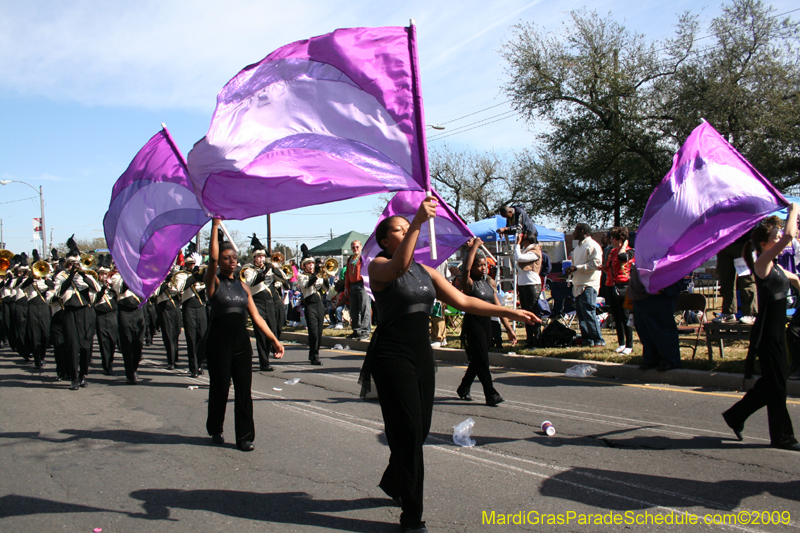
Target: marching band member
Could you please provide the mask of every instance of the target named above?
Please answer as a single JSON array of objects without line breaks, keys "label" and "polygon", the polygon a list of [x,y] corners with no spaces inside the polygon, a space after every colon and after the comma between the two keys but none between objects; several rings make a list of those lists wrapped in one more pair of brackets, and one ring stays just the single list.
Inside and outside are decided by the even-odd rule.
[{"label": "marching band member", "polygon": [[[26,333],[27,343],[32,353],[36,367],[41,369],[45,364],[45,356],[49,341],[51,317],[50,309],[46,297],[46,292],[54,285],[50,279],[46,279],[44,271],[35,272],[31,268],[27,277],[20,287],[24,291],[27,302],[27,322]],[[33,257],[35,261],[34,265],[40,267],[44,264],[39,261],[38,252],[34,251]],[[45,268],[49,267],[44,263]]]},{"label": "marching band member", "polygon": [[181,304],[184,334],[187,345],[187,353],[189,364],[189,368],[192,378],[204,373],[202,369],[203,355],[203,342],[208,328],[207,314],[205,306],[205,286],[202,280],[202,276],[195,267],[198,263],[199,254],[194,253],[186,256],[184,262],[186,271],[192,276],[182,281],[183,287],[181,295]]},{"label": "marching band member", "polygon": [[174,369],[178,359],[178,340],[181,329],[181,320],[180,295],[182,289],[171,283],[172,279],[176,272],[173,272],[172,276],[168,276],[167,280],[158,288],[155,294],[157,299],[157,310],[160,328],[167,356],[168,370]]},{"label": "marching band member", "polygon": [[26,293],[22,288],[22,284],[26,278],[28,270],[28,261],[27,254],[24,253],[19,255],[19,262],[15,268],[16,276],[12,285],[15,301],[13,321],[16,339],[16,352],[26,361],[30,361],[31,357],[31,351],[28,337],[27,336],[27,323],[28,305]]},{"label": "marching band member", "polygon": [[312,365],[322,365],[319,356],[319,348],[322,335],[324,319],[324,307],[319,292],[323,287],[328,288],[329,284],[327,278],[323,277],[321,266],[315,267],[314,258],[308,257],[301,261],[302,272],[298,276],[298,284],[303,298],[302,302],[304,307],[308,330],[309,350],[309,359]]},{"label": "marching band member", "polygon": [[99,291],[92,294],[94,307],[96,315],[96,332],[103,370],[105,375],[113,375],[113,363],[114,353],[119,341],[116,294],[109,286],[108,279],[110,268],[111,255],[103,255],[98,260],[99,265],[97,271],[101,287]]},{"label": "marching band member", "polygon": [[60,381],[67,378],[68,374],[66,343],[66,338],[64,328],[64,311],[65,307],[62,298],[58,296],[56,289],[69,277],[67,271],[59,267],[59,269],[55,270],[52,278],[54,286],[46,292],[46,298],[50,306],[51,315],[50,330],[50,341],[53,346],[54,356],[56,367],[56,381]]},{"label": "marching band member", "polygon": [[[277,337],[276,310],[271,288],[273,283],[273,268],[266,265],[266,251],[255,233],[251,239],[251,245],[254,249],[253,256],[254,265],[245,265],[242,270],[245,282],[250,288],[253,300],[260,316],[266,322],[273,334]],[[256,329],[255,334],[258,357],[261,371],[273,371],[269,358],[272,348],[272,344],[266,335]]]},{"label": "marching band member", "polygon": [[286,321],[286,308],[284,304],[283,290],[288,289],[290,285],[282,269],[281,261],[272,261],[272,270],[274,277],[272,292],[273,302],[275,309],[276,323],[276,327],[273,331],[278,339],[280,340],[283,328]]},{"label": "marching band member", "polygon": [[145,314],[144,307],[140,307],[141,299],[131,291],[118,272],[110,277],[109,284],[117,296],[117,309],[119,344],[120,351],[122,355],[127,384],[135,385],[138,381],[138,368],[141,358],[145,335]]},{"label": "marching band member", "polygon": [[63,300],[65,306],[64,315],[64,326],[67,372],[72,381],[69,390],[75,390],[87,386],[86,378],[95,328],[95,314],[91,304],[90,290],[99,291],[100,287],[97,281],[91,277],[81,268],[80,253],[76,247],[70,246],[71,250],[65,262],[65,269],[68,275],[56,288],[55,295]]}]

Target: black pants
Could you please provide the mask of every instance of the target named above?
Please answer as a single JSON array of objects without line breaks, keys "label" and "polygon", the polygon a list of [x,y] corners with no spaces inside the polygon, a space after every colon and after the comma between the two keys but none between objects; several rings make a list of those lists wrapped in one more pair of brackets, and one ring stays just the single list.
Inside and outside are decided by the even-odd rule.
[{"label": "black pants", "polygon": [[469,360],[469,364],[458,390],[461,395],[468,393],[476,376],[478,377],[483,387],[484,393],[487,399],[498,392],[493,387],[489,364],[488,350],[492,334],[492,322],[490,317],[471,315],[465,315],[462,330],[462,336],[465,343],[465,350]]},{"label": "black pants", "polygon": [[[538,299],[541,291],[541,285],[519,285],[518,287],[520,298],[520,302],[522,309],[532,312],[536,312]],[[536,346],[535,341],[539,337],[540,331],[540,324],[525,324],[526,334],[527,339],[526,343],[527,347],[532,347]]]},{"label": "black pants", "polygon": [[9,346],[12,350],[16,351],[16,334],[14,326],[14,309],[16,305],[14,301],[5,301],[3,307],[3,321],[5,326],[6,336]]},{"label": "black pants", "polygon": [[97,313],[96,318],[96,328],[97,340],[101,358],[101,362],[104,372],[109,373],[112,371],[114,353],[118,344],[118,322],[116,310],[103,313]]},{"label": "black pants", "polygon": [[95,330],[95,310],[89,306],[79,307],[73,307],[67,306],[63,312],[64,318],[65,347],[68,377],[74,382],[83,379],[88,373],[88,367],[91,355],[91,348]]},{"label": "black pants", "polygon": [[501,323],[497,321],[492,320],[492,339],[489,346],[502,349],[503,343]]},{"label": "black pants", "polygon": [[673,313],[678,296],[651,295],[643,299],[634,301],[634,324],[642,346],[644,364],[668,364],[676,367],[680,367],[681,362],[678,332]]},{"label": "black pants", "polygon": [[145,324],[145,341],[147,345],[151,345],[157,329],[158,327],[158,314],[154,305],[149,302],[143,307]]},{"label": "black pants", "polygon": [[744,243],[736,241],[717,253],[717,271],[720,281],[720,287],[719,291],[722,296],[722,305],[721,312],[725,314],[736,314],[737,308],[736,289],[740,291],[742,307],[741,311],[744,316],[754,316],[758,314],[756,281],[752,273],[746,276],[737,276],[733,260],[742,257]]},{"label": "black pants", "polygon": [[237,443],[244,441],[255,441],[251,388],[252,380],[252,350],[249,337],[245,329],[245,317],[236,313],[229,313],[213,319],[209,329],[207,347],[207,364],[210,378],[207,427],[209,435],[222,434],[230,385],[233,381],[235,398],[234,403],[235,429]]},{"label": "black pants", "polygon": [[56,367],[56,373],[59,378],[66,379],[69,374],[67,361],[66,340],[64,328],[64,311],[60,310],[53,315],[51,319],[50,340],[53,346],[54,356]]},{"label": "black pants", "polygon": [[769,429],[771,444],[776,445],[785,442],[794,438],[792,422],[786,405],[787,389],[786,385],[787,373],[787,365],[771,356],[763,356],[759,353],[759,361],[762,375],[740,401],[735,404],[727,411],[735,421],[743,423],[751,415],[764,406],[767,407]]},{"label": "black pants", "polygon": [[319,358],[319,351],[324,323],[324,307],[321,299],[318,293],[315,293],[303,300],[308,331],[309,349],[309,360],[315,360]]},{"label": "black pants", "polygon": [[[618,339],[618,343],[621,347],[623,345],[631,349],[633,345],[633,328],[628,326],[628,322],[630,314],[628,310],[623,307],[625,297],[624,295],[627,289],[627,284],[619,284],[614,287],[607,287],[608,300],[611,305],[611,311],[614,318],[616,331]],[[617,296],[618,292],[624,296]]]},{"label": "black pants", "polygon": [[49,344],[49,340],[51,317],[50,306],[46,303],[37,295],[33,300],[28,302],[27,335],[27,343],[34,358],[35,364],[38,366],[44,362],[46,351]]},{"label": "black pants", "polygon": [[273,287],[273,304],[275,311],[276,322],[276,327],[273,332],[278,340],[280,340],[284,325],[286,321],[286,309],[283,303],[281,289]]},{"label": "black pants", "polygon": [[[267,324],[270,330],[277,336],[277,316],[272,297],[266,291],[262,291],[253,296],[254,303],[261,317]],[[258,328],[254,328],[254,332],[260,368],[267,369],[270,365],[269,357],[272,350],[272,345],[267,336]]]},{"label": "black pants", "polygon": [[135,379],[139,364],[141,359],[145,333],[145,324],[144,309],[128,309],[118,308],[119,343],[120,351],[122,355],[126,378],[132,381]]},{"label": "black pants", "polygon": [[423,455],[423,446],[430,430],[435,386],[435,376],[433,360],[430,352],[427,327],[427,314],[417,313],[421,318],[417,328],[403,328],[399,333],[404,336],[421,338],[428,345],[427,354],[421,344],[405,355],[383,355],[383,350],[378,344],[371,371],[378,394],[383,417],[386,437],[391,453],[388,465],[379,485],[390,497],[401,497],[402,503],[401,526],[413,526],[420,523],[423,511],[424,468]]},{"label": "black pants", "polygon": [[207,332],[207,313],[204,305],[192,305],[183,304],[182,309],[184,336],[186,340],[189,371],[195,374],[202,365],[204,356],[204,343]]},{"label": "black pants", "polygon": [[18,354],[26,360],[30,360],[31,350],[27,333],[28,307],[28,303],[25,297],[17,300],[14,311],[14,325],[16,340],[16,350]]},{"label": "black pants", "polygon": [[181,329],[181,309],[169,301],[165,301],[158,304],[158,315],[160,319],[160,329],[166,352],[168,365],[174,366],[177,362],[178,358],[178,341]]}]

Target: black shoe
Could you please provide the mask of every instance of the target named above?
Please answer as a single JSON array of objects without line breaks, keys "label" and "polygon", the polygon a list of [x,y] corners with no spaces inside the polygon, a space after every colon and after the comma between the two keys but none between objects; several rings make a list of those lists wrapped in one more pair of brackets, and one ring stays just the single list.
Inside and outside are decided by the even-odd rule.
[{"label": "black shoe", "polygon": [[369,342],[370,340],[370,335],[368,334],[356,338],[356,340],[364,342]]},{"label": "black shoe", "polygon": [[225,440],[224,441],[224,436],[222,433],[218,434],[211,435],[212,442],[215,444],[220,445],[224,444]]},{"label": "black shoe", "polygon": [[57,375],[55,379],[56,382],[59,382],[63,380],[63,377],[59,375]]},{"label": "black shoe", "polygon": [[85,388],[89,385],[84,377],[83,380],[82,378],[79,385],[81,388]]},{"label": "black shoe", "polygon": [[474,400],[469,391],[463,392],[465,391],[457,390],[458,395],[461,400],[470,402]]},{"label": "black shoe", "polygon": [[486,397],[486,404],[487,406],[491,406],[493,407],[503,402],[504,402],[504,398],[503,398],[497,393],[491,395]]},{"label": "black shoe", "polygon": [[130,385],[135,385],[139,382],[138,381],[136,377],[132,378],[134,379],[126,378],[126,383]]},{"label": "black shoe", "polygon": [[250,441],[240,441],[242,442],[237,442],[237,448],[241,451],[246,452],[253,451],[254,449],[254,444]]},{"label": "black shoe", "polygon": [[174,365],[169,365],[165,368],[168,370],[173,370],[175,369]]},{"label": "black shoe", "polygon": [[69,389],[70,390],[78,390],[80,386],[80,382],[78,381],[73,381],[70,386]]},{"label": "black shoe", "polygon": [[110,370],[104,370],[104,375],[109,376],[113,376],[113,371],[109,369]]},{"label": "black shoe", "polygon": [[263,371],[270,372],[274,371],[274,367],[273,367],[270,365],[262,366],[264,365],[260,366],[260,371]]},{"label": "black shoe", "polygon": [[788,377],[789,380],[800,380],[800,370],[797,371],[790,375]]},{"label": "black shoe", "polygon": [[204,370],[201,368],[199,368],[197,372],[199,376],[200,375],[204,375]]},{"label": "black shoe", "polygon": [[733,420],[733,416],[727,411],[722,413],[723,418],[730,429],[732,429],[736,437],[739,441],[743,440],[742,432],[744,428],[744,423],[737,423]]},{"label": "black shoe", "polygon": [[675,369],[679,369],[680,367],[681,366],[671,364],[669,363],[663,363],[655,369],[659,372],[664,372]]},{"label": "black shoe", "polygon": [[401,526],[403,532],[410,533],[427,533],[427,529],[424,521],[419,524],[412,526]]},{"label": "black shoe", "polygon": [[310,364],[313,365],[317,366],[321,366],[322,364],[321,360],[319,358],[315,358],[310,360]]},{"label": "black shoe", "polygon": [[800,451],[800,443],[793,437],[788,439],[772,445],[771,446],[775,448],[792,451]]},{"label": "black shoe", "polygon": [[196,378],[198,377],[198,373],[196,372],[191,372],[189,377]]},{"label": "black shoe", "polygon": [[639,370],[645,371],[648,370],[656,368],[659,366],[658,363],[644,363],[638,366]]}]

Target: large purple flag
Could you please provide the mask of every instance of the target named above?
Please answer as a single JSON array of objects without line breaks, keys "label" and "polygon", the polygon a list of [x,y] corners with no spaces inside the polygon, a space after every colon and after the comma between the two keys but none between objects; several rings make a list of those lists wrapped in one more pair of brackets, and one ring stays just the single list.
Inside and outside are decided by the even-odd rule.
[{"label": "large purple flag", "polygon": [[[464,222],[440,196],[436,191],[432,189],[431,193],[438,198],[439,202],[436,212],[435,221],[435,236],[438,253],[436,261],[430,258],[430,236],[428,224],[423,223],[414,253],[414,257],[417,262],[435,268],[451,256],[474,235]],[[397,193],[387,205],[375,226],[386,218],[394,216],[405,216],[409,221],[413,219],[421,203],[427,196],[424,191],[405,191]],[[367,290],[371,293],[369,286],[368,263],[380,253],[381,249],[378,245],[373,232],[363,247],[362,254],[364,261],[362,272]]]},{"label": "large purple flag", "polygon": [[220,91],[208,134],[189,152],[188,163],[195,189],[207,213],[227,219],[241,219],[312,205],[391,191],[428,189],[429,184],[414,31],[413,26],[344,29],[284,46],[256,64],[246,67]]},{"label": "large purple flag", "polygon": [[180,249],[210,220],[198,202],[187,172],[183,158],[177,149],[168,131],[164,129],[151,138],[137,154],[113,187],[110,205],[104,219],[105,237],[110,251],[120,273],[132,292],[144,299],[150,296],[166,277]]},{"label": "large purple flag", "polygon": [[783,195],[740,154],[709,123],[703,123],[695,129],[675,156],[672,168],[651,195],[636,234],[636,262],[641,279],[650,294],[654,294],[691,273],[694,269],[744,234],[764,217],[789,204]]}]

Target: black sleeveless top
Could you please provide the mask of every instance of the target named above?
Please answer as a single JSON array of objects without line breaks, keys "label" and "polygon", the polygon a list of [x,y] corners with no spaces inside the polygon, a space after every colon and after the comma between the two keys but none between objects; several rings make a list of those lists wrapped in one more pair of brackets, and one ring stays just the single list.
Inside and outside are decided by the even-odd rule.
[{"label": "black sleeveless top", "polygon": [[773,266],[770,272],[763,280],[756,275],[756,280],[759,310],[763,307],[770,303],[787,298],[787,294],[790,288],[790,282],[781,268],[778,267],[777,261],[773,261]]},{"label": "black sleeveless top", "polygon": [[495,293],[494,290],[488,281],[484,278],[477,280],[473,279],[473,287],[470,296],[471,296],[491,304],[494,304]]},{"label": "black sleeveless top", "polygon": [[[403,315],[418,312],[422,312],[429,316],[436,294],[432,279],[422,265],[412,260],[410,267],[404,275],[388,284],[383,291],[375,293],[375,301],[378,314],[379,324],[385,324]],[[378,256],[390,257],[382,253]]]},{"label": "black sleeveless top", "polygon": [[212,318],[230,313],[238,313],[243,315],[247,314],[248,295],[241,282],[238,278],[227,278],[218,273],[219,285],[213,296],[208,302],[212,309]]}]

